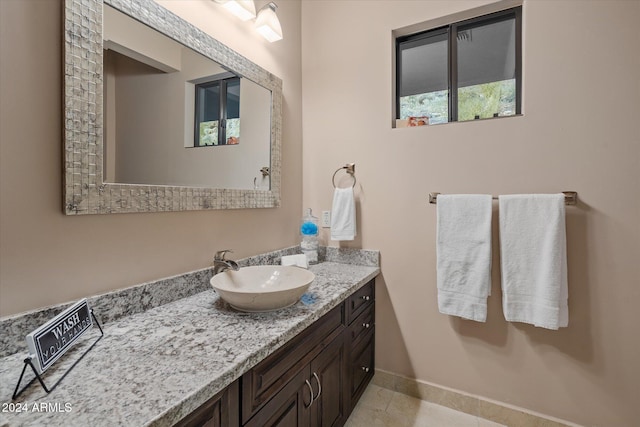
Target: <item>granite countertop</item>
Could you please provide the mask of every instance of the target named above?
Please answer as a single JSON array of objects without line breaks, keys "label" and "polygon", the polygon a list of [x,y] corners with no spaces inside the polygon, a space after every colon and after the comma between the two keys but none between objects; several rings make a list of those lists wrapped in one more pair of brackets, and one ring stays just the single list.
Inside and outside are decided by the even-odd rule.
[{"label": "granite countertop", "polygon": [[[317,276],[302,300],[292,307],[269,313],[241,313],[232,309],[211,289],[104,324],[104,336],[74,367],[55,390],[48,395],[36,381],[13,403],[11,397],[23,365],[24,351],[0,358],[0,426],[99,426],[106,425],[147,426],[169,426],[184,417],[348,297],[380,272],[379,266],[365,266],[331,262],[324,262],[309,268]],[[99,335],[98,329],[94,328],[73,350],[46,372],[45,381],[49,388]],[[28,369],[23,385],[34,376]]]}]

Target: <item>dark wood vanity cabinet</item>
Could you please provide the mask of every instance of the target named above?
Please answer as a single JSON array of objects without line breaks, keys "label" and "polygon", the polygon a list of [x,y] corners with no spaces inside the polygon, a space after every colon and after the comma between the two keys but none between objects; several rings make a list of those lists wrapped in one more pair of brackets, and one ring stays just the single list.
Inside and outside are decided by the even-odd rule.
[{"label": "dark wood vanity cabinet", "polygon": [[296,426],[334,427],[343,425],[374,374],[375,298],[375,286],[372,280],[284,346],[247,373],[241,378],[242,410],[242,422],[245,427],[292,427]]},{"label": "dark wood vanity cabinet", "polygon": [[345,346],[348,360],[346,376],[346,393],[348,412],[349,415],[374,375],[375,323],[375,288],[373,280],[349,297],[346,302],[348,328],[345,332]]},{"label": "dark wood vanity cabinet", "polygon": [[352,348],[351,352],[348,376],[349,382],[348,386],[350,399],[350,410],[352,410],[366,388],[374,373],[374,333],[372,330],[360,343]]},{"label": "dark wood vanity cabinet", "polygon": [[[347,299],[246,373],[237,381],[178,424],[182,426],[195,426],[294,427],[338,427],[344,424],[374,374],[375,300],[374,280],[373,279]],[[213,420],[212,424],[194,422],[197,420]],[[228,411],[235,411],[235,417],[228,417]]]},{"label": "dark wood vanity cabinet", "polygon": [[244,427],[338,427],[344,424],[374,374],[375,298],[374,280],[373,279],[342,303],[313,324],[284,346],[241,377],[241,420]]},{"label": "dark wood vanity cabinet", "polygon": [[344,380],[345,374],[345,353],[343,337],[338,336],[306,366],[297,374],[260,409],[256,412],[244,426],[249,427],[294,427],[339,426],[343,425],[346,419],[346,408]]},{"label": "dark wood vanity cabinet", "polygon": [[311,408],[310,426],[340,426],[344,424],[348,415],[347,411],[346,388],[346,372],[345,368],[346,356],[343,336],[337,338],[316,357],[310,365],[310,371],[313,377],[322,386],[316,392]]},{"label": "dark wood vanity cabinet", "polygon": [[[241,377],[242,391],[242,423],[247,426],[302,426],[341,425],[344,421],[346,406],[344,379],[346,375],[346,355],[344,343],[345,319],[345,306],[341,304],[325,315],[285,345]],[[333,423],[327,424],[325,420],[333,419]],[[298,417],[293,417],[294,411]]]},{"label": "dark wood vanity cabinet", "polygon": [[175,425],[179,427],[218,427],[239,426],[239,380],[236,381],[214,396],[189,415]]}]

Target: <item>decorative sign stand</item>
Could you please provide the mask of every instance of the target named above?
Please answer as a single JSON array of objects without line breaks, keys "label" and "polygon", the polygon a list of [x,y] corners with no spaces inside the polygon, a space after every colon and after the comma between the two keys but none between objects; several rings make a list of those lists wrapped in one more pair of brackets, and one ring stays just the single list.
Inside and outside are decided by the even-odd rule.
[{"label": "decorative sign stand", "polygon": [[[46,392],[50,393],[76,365],[95,345],[104,335],[103,331],[92,310],[89,309],[87,299],[84,298],[26,336],[27,343],[30,354],[24,361],[24,366],[12,397],[13,401],[37,379]],[[51,365],[70,349],[75,342],[92,327],[94,320],[101,334],[96,340],[71,366],[49,390],[45,384],[40,374],[44,373]],[[36,376],[25,387],[18,391],[28,365]]]}]

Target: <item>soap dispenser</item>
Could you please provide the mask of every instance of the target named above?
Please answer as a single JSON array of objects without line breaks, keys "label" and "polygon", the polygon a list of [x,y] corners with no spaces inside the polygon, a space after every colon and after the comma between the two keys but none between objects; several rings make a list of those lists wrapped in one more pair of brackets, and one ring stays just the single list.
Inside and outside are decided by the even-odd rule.
[{"label": "soap dispenser", "polygon": [[305,215],[302,219],[300,230],[302,236],[301,245],[302,252],[306,255],[308,264],[316,264],[318,261],[318,218],[312,215],[312,209],[308,208]]}]

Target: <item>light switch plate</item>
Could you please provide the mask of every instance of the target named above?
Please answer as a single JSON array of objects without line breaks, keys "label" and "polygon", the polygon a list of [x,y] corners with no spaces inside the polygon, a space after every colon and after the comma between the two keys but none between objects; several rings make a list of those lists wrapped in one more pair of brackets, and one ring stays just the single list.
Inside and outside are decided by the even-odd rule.
[{"label": "light switch plate", "polygon": [[323,211],[322,214],[322,227],[325,228],[330,228],[331,226],[331,211]]}]

